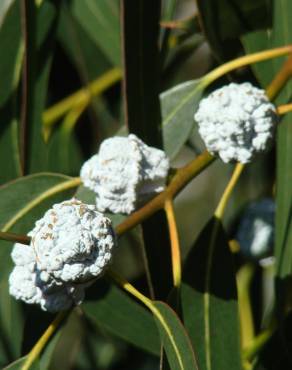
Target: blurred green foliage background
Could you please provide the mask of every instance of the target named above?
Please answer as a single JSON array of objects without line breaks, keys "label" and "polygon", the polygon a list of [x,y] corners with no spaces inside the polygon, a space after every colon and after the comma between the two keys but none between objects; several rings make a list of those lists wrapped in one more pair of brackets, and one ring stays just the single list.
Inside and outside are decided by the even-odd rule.
[{"label": "blurred green foliage background", "polygon": [[[164,0],[161,4],[157,42],[150,45],[157,7],[156,2],[121,0],[2,0],[0,4],[0,182],[2,198],[8,183],[23,176],[44,172],[52,172],[68,176],[78,176],[82,163],[97,151],[100,142],[111,135],[120,134],[145,128],[148,144],[158,143],[161,138],[174,167],[182,166],[204,149],[192,117],[198,101],[193,101],[178,114],[167,127],[160,124],[160,113],[163,122],[170,109],[186,96],[185,87],[181,91],[181,96],[170,89],[185,82],[199,79],[211,69],[229,60],[248,53],[292,43],[292,33],[288,18],[292,11],[292,3],[282,0],[207,0]],[[149,370],[159,368],[158,348],[144,350],[124,340],[122,331],[101,320],[102,316],[88,318],[77,309],[54,339],[59,345],[51,345],[50,360],[40,368],[60,369]],[[277,177],[277,232],[276,253],[278,257],[277,278],[283,279],[291,275],[292,257],[291,197],[292,191],[291,162],[292,158],[291,129],[287,123],[291,116],[287,115],[278,133],[277,146],[248,167],[244,173],[232,197],[223,223],[231,239],[239,214],[249,201],[266,196],[275,196],[275,180]],[[51,315],[17,304],[9,298],[7,291],[7,277],[11,267],[9,256],[11,246],[1,241],[0,254],[0,366],[4,366],[27,352],[52,319]],[[214,210],[234,167],[218,161],[188,185],[175,202],[183,258],[185,257]],[[139,227],[122,238],[114,262],[114,267],[143,291],[146,290],[141,253],[143,230]],[[231,73],[212,84],[203,94],[230,81],[242,82],[247,80],[264,88],[276,74],[283,62],[281,58],[276,61],[261,63],[255,67],[246,67]],[[142,56],[141,69],[149,83],[145,88],[143,101],[131,91],[131,97],[127,96],[121,82],[126,70],[129,86],[137,84],[135,70],[139,52],[135,46],[139,26],[144,27],[140,41],[150,53]],[[282,360],[263,361],[257,369],[289,369],[290,355],[281,349],[274,357],[280,356]],[[261,328],[263,308],[259,304],[260,278],[256,275],[253,291],[257,331]],[[137,107],[156,94],[157,104],[146,116],[142,124]],[[14,232],[27,232],[42,210],[34,210],[21,225],[15,225]],[[0,204],[1,228],[7,221],[7,208],[14,207],[13,194]],[[291,100],[292,87],[290,82],[276,102],[280,104]],[[73,191],[57,196],[41,207],[72,195]],[[65,178],[44,178],[42,187],[46,188],[48,182],[57,183]],[[133,9],[126,19],[121,11],[122,4]],[[135,7],[139,3],[145,14],[135,18]],[[12,337],[20,333],[24,324],[24,340],[14,341]],[[23,201],[35,190],[29,181]],[[247,261],[241,255],[236,262],[238,268]],[[21,327],[14,331],[13,324],[20,317]],[[161,277],[167,268],[160,264],[158,273]],[[89,309],[91,296],[97,287],[88,291]],[[151,133],[151,124],[156,121],[157,125]],[[161,113],[157,93],[161,94]],[[257,274],[262,273],[255,263]],[[159,54],[154,56],[158,44]],[[288,349],[292,340],[287,340]]]}]

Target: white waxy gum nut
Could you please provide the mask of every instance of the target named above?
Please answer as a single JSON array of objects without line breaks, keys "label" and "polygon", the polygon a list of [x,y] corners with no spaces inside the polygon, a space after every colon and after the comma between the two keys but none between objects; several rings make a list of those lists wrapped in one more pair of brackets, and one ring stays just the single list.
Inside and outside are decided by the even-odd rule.
[{"label": "white waxy gum nut", "polygon": [[33,230],[28,235],[32,237],[30,245],[15,244],[12,252],[12,256],[15,266],[9,278],[10,294],[27,303],[36,303],[41,305],[42,309],[54,312],[67,309],[72,305],[81,303],[84,297],[84,288],[89,285],[96,278],[102,275],[111,260],[113,250],[116,244],[116,238],[110,220],[97,211],[95,206],[86,204],[74,199],[54,205],[43,217],[37,221]]},{"label": "white waxy gum nut", "polygon": [[265,91],[257,88],[248,83],[238,84],[232,83],[214,91],[207,97],[201,100],[199,107],[194,117],[199,127],[199,132],[205,144],[207,149],[211,154],[218,155],[225,163],[234,161],[244,163],[248,163],[254,158],[256,154],[267,150],[272,142],[277,121],[276,109],[266,96]]},{"label": "white waxy gum nut", "polygon": [[129,214],[142,205],[158,193],[164,190],[169,168],[169,160],[163,151],[146,145],[136,136],[131,134],[127,137],[115,137],[107,139],[100,145],[99,152],[83,164],[80,175],[84,185],[94,191],[96,195],[96,203],[97,207],[101,212],[108,211],[115,213],[120,213]]}]

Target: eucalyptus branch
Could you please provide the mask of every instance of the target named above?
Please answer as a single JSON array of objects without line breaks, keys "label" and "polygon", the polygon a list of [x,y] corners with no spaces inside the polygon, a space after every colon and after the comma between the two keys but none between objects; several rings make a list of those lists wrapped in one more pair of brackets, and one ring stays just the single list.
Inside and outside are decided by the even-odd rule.
[{"label": "eucalyptus branch", "polygon": [[148,203],[137,211],[130,215],[127,219],[117,226],[116,231],[118,235],[124,234],[127,231],[133,228],[159,210],[163,209],[166,200],[170,198],[174,198],[190,181],[198,175],[216,159],[209,152],[205,151],[188,164],[182,168],[178,169],[174,176],[165,190],[154,198]]},{"label": "eucalyptus branch", "polygon": [[[185,166],[177,170],[166,189],[141,208],[132,214],[124,221],[116,227],[116,231],[117,235],[121,235],[130,230],[152,215],[159,210],[163,209],[165,204],[166,200],[174,197],[194,178],[198,175],[216,159],[211,154],[206,151],[200,155]],[[80,178],[74,178],[66,183],[57,185],[34,200],[33,204],[29,205],[29,210],[33,208],[37,204],[56,192],[62,191],[68,188],[77,186],[81,183]],[[1,231],[5,231],[11,227],[23,214],[27,212],[27,208],[18,213]],[[23,235],[15,235],[15,239],[12,239],[14,234],[9,234],[13,236],[8,241],[17,241],[20,237],[24,242],[24,244],[29,244],[30,238]]]},{"label": "eucalyptus branch", "polygon": [[[215,159],[211,154],[206,151],[182,168],[178,169],[176,173],[165,190],[140,209],[132,214],[123,222],[116,227],[116,234],[121,235],[133,228],[159,210],[163,209],[167,199],[172,199],[194,178],[212,163]],[[206,86],[222,75],[242,66],[292,53],[292,45],[286,46],[248,55],[234,60],[219,67],[207,74],[202,80],[202,84]],[[88,92],[85,88],[62,102],[65,104],[56,105],[54,109],[47,112],[45,119],[48,124],[64,113],[73,106],[73,101],[84,102],[88,100]],[[288,73],[291,69],[291,57],[287,61],[283,68],[275,78],[267,89],[267,94],[271,98],[275,96],[283,86],[287,78]],[[227,192],[216,210],[217,216],[223,211],[229,196]],[[282,106],[278,108],[281,113],[288,110],[288,106]],[[15,237],[15,241],[19,238],[27,242],[24,235]],[[94,85],[90,85],[92,89],[91,94],[95,93]],[[5,231],[11,226],[10,223],[1,231]],[[22,215],[18,214],[16,220]],[[279,77],[279,75],[285,75],[285,77]],[[117,69],[117,76],[120,72]],[[81,180],[76,179],[77,183]],[[13,224],[16,222],[13,219]]]}]

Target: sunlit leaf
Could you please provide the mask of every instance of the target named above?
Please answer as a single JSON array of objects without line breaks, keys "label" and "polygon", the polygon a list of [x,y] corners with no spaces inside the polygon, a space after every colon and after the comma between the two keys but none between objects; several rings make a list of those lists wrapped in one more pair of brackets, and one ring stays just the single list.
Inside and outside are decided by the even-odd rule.
[{"label": "sunlit leaf", "polygon": [[61,10],[60,20],[58,28],[58,39],[61,43],[62,46],[72,61],[79,73],[80,77],[83,82],[88,82],[94,79],[99,75],[111,67],[112,63],[108,59],[90,36],[72,13],[72,9],[67,3],[63,3]]},{"label": "sunlit leaf", "polygon": [[170,158],[174,158],[178,153],[187,140],[195,124],[193,117],[197,109],[203,91],[200,85],[200,80],[192,80],[194,81],[189,81],[176,86],[160,95],[161,102],[162,116],[163,141],[165,150],[170,157]]},{"label": "sunlit leaf", "polygon": [[119,2],[112,0],[85,0],[81,2],[78,0],[74,0],[71,5],[72,13],[83,28],[100,49],[114,65],[120,65],[120,43],[119,20]]}]

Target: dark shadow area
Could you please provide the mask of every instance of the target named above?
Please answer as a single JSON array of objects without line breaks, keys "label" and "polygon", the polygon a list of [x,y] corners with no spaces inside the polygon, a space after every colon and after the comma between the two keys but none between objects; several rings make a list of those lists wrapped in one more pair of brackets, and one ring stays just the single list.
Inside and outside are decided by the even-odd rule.
[{"label": "dark shadow area", "polygon": [[149,219],[143,223],[143,234],[150,273],[152,280],[153,288],[154,286],[155,299],[165,300],[170,292],[172,285],[171,253],[170,242],[168,228],[166,218],[164,211],[160,211],[155,214]]},{"label": "dark shadow area", "polygon": [[258,362],[259,364],[256,368],[256,370],[292,370],[292,315],[291,310],[288,315],[282,321],[278,328],[274,334],[265,346],[261,352],[259,356]]},{"label": "dark shadow area", "polygon": [[3,326],[3,323],[0,315],[0,334],[1,332],[0,339],[0,345],[3,353],[5,357],[7,363],[0,363],[0,366],[5,365],[13,361],[14,359],[13,353],[9,342],[10,342],[5,330]]},{"label": "dark shadow area", "polygon": [[112,284],[104,278],[100,279],[97,279],[91,286],[86,289],[86,301],[93,301],[100,300],[106,297],[106,296],[109,292]]},{"label": "dark shadow area", "polygon": [[[183,281],[199,292],[204,294],[207,290],[210,294],[225,300],[237,300],[237,293],[235,279],[234,261],[228,245],[228,240],[223,228],[221,222],[213,217],[207,224],[201,232],[195,244],[191,249],[189,254],[186,259],[183,271]],[[215,242],[212,242],[212,237]]]},{"label": "dark shadow area", "polygon": [[23,309],[25,320],[24,330],[22,347],[21,351],[22,355],[26,355],[42,335],[54,319],[56,315],[48,313],[43,311],[36,305],[27,305],[23,304]]}]

